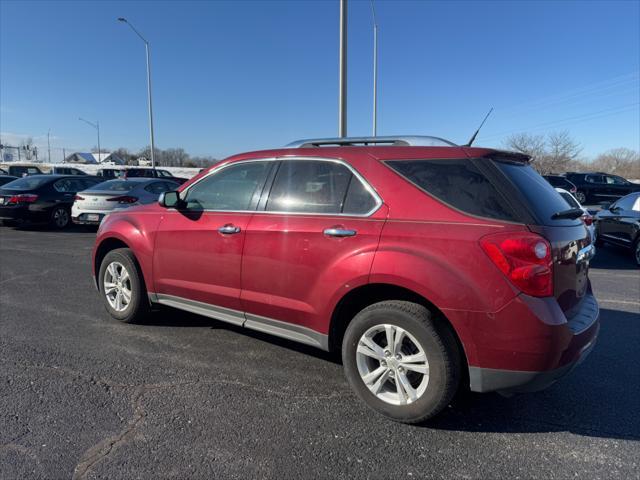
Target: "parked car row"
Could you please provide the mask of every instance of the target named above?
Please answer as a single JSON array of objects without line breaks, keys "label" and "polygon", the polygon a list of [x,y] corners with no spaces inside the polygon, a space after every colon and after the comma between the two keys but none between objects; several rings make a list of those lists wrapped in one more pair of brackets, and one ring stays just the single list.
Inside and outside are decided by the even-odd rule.
[{"label": "parked car row", "polygon": [[10,176],[4,185],[0,176],[0,220],[9,225],[15,225],[26,222],[37,223],[47,223],[56,228],[61,229],[66,227],[72,222],[82,224],[99,224],[106,213],[115,209],[150,203],[157,201],[160,193],[178,188],[179,183],[170,179],[165,180],[142,178],[104,181],[101,177],[86,175],[75,175],[44,174],[18,178]]},{"label": "parked car row", "polygon": [[605,201],[611,202],[628,194],[640,191],[640,184],[635,184],[619,176],[600,172],[588,172],[584,173],[568,172],[563,175],[545,175],[544,177],[552,186],[563,189],[570,192],[574,196],[576,200],[582,204],[593,203],[599,203]]}]

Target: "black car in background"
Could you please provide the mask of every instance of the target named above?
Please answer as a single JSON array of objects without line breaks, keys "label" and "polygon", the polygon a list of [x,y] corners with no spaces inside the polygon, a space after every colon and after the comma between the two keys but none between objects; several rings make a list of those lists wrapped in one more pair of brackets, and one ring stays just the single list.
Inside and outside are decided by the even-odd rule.
[{"label": "black car in background", "polygon": [[62,229],[69,225],[71,220],[71,208],[76,193],[91,187],[104,180],[98,177],[74,175],[34,175],[17,179],[0,187],[0,219],[6,225],[15,225],[25,222],[48,223],[55,228]]},{"label": "black car in background", "polygon": [[158,178],[169,179],[177,182],[181,184],[187,181],[187,178],[177,177],[173,176],[169,171],[163,169],[151,168],[129,168],[125,170],[124,178],[129,178],[139,177],[152,178]]},{"label": "black car in background", "polygon": [[596,245],[601,245],[605,242],[631,249],[634,255],[637,265],[640,266],[640,192],[635,192],[624,197],[618,200],[614,203],[598,212],[595,219],[597,234]]},{"label": "black car in background", "polygon": [[71,167],[57,167],[57,166],[53,168],[52,174],[69,175],[87,175],[87,173],[77,168]]},{"label": "black car in background", "polygon": [[4,174],[0,174],[0,186],[4,185],[5,184],[18,179],[18,177],[13,176]]},{"label": "black car in background", "polygon": [[576,199],[582,204],[590,202],[612,201],[633,192],[640,191],[640,184],[634,184],[619,176],[599,172],[587,173],[582,173],[568,172],[565,177],[576,186],[577,190],[575,194]]},{"label": "black car in background", "polygon": [[21,177],[31,175],[41,175],[45,173],[38,167],[33,165],[8,165],[3,168],[9,175],[17,177]]},{"label": "black car in background", "polygon": [[559,175],[544,175],[543,177],[555,188],[561,188],[568,191],[572,194],[575,195],[577,191],[576,185],[571,182],[565,176]]}]

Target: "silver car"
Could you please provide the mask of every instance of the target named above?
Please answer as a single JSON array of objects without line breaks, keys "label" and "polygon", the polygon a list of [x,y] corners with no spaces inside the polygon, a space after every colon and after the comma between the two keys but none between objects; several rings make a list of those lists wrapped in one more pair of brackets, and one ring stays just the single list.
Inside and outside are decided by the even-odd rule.
[{"label": "silver car", "polygon": [[105,215],[116,209],[126,208],[137,205],[153,203],[157,201],[160,194],[164,192],[174,190],[179,187],[179,183],[168,179],[142,178],[133,178],[129,179],[118,179],[102,182],[89,189],[77,193],[72,208],[72,222],[79,224],[99,224]]}]

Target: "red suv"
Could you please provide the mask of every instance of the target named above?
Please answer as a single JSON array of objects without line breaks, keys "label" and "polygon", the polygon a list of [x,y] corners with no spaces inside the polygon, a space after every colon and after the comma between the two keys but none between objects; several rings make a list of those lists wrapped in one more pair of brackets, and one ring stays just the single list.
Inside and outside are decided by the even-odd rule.
[{"label": "red suv", "polygon": [[544,389],[579,363],[593,347],[599,328],[599,310],[588,279],[589,260],[595,250],[580,217],[530,165],[523,154],[460,146],[432,137],[380,137],[298,141],[282,149],[236,155],[199,174],[174,192],[164,193],[158,204],[136,207],[107,215],[98,232],[93,259],[95,281],[110,315],[124,322],[140,321],[158,303],[341,353],[346,377],[364,403],[390,418],[409,423],[423,422],[443,409],[461,386],[477,392],[520,392]]}]

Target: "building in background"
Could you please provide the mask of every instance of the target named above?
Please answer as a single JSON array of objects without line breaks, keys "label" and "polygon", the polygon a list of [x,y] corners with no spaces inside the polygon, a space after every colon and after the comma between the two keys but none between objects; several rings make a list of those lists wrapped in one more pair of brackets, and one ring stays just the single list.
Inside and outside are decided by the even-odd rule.
[{"label": "building in background", "polygon": [[64,159],[64,163],[83,164],[101,164],[124,165],[126,162],[119,156],[115,153],[103,153],[76,152],[69,155]]}]

